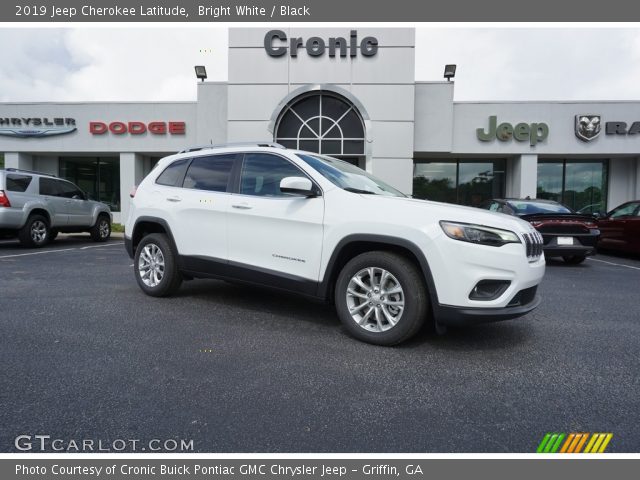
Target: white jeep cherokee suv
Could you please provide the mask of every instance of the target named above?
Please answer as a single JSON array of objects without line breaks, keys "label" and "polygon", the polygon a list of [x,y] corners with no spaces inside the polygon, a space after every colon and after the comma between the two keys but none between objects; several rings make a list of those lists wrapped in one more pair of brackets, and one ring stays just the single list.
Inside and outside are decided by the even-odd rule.
[{"label": "white jeep cherokee suv", "polygon": [[502,320],[522,316],[535,308],[541,300],[535,292],[545,270],[541,236],[526,222],[507,215],[472,208],[412,199],[351,164],[333,158],[267,143],[214,146],[188,150],[162,159],[134,192],[125,229],[125,245],[134,262],[135,279],[147,295],[165,296],[177,291],[183,279],[214,278],[264,285],[334,302],[339,316],[347,331],[360,340],[381,345],[395,345],[413,336],[430,317],[437,327]]}]

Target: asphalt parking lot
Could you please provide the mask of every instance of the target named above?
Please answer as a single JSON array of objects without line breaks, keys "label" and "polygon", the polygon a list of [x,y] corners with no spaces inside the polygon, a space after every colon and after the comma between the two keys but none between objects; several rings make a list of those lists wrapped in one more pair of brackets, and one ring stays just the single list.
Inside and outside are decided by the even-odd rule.
[{"label": "asphalt parking lot", "polygon": [[542,287],[543,303],[533,314],[517,320],[451,331],[443,337],[424,332],[407,344],[392,349],[365,344],[348,337],[330,307],[270,291],[207,280],[186,281],[176,298],[162,299],[147,297],[139,290],[121,240],[99,245],[71,235],[42,250],[25,250],[13,242],[0,241],[0,451],[16,451],[13,440],[20,435],[47,435],[64,440],[191,439],[197,452],[534,452],[545,432],[613,432],[609,452],[640,452],[640,260],[600,255],[576,267],[550,261]]}]

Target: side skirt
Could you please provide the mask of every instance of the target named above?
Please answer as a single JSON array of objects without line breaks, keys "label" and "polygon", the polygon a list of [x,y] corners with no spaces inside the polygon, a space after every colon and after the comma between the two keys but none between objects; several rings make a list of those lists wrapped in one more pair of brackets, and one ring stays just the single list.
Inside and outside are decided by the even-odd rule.
[{"label": "side skirt", "polygon": [[179,268],[182,273],[198,278],[211,278],[234,281],[292,292],[319,299],[318,292],[318,282],[300,277],[249,265],[208,257],[180,255],[179,260]]}]

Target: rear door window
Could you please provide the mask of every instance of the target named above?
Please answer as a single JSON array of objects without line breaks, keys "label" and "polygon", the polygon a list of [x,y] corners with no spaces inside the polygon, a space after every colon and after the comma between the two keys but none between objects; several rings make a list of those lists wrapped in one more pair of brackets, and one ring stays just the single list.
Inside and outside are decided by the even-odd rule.
[{"label": "rear door window", "polygon": [[6,178],[6,188],[8,191],[19,192],[25,192],[32,181],[32,177],[27,175],[19,175],[9,174]]},{"label": "rear door window", "polygon": [[236,154],[224,154],[226,155],[207,156],[194,158],[189,166],[184,180],[183,187],[187,188],[218,192],[227,192],[232,169],[236,158]]},{"label": "rear door window", "polygon": [[56,196],[61,196],[61,191],[59,190],[58,183],[56,180],[48,178],[40,178],[39,183],[39,192],[41,195]]}]

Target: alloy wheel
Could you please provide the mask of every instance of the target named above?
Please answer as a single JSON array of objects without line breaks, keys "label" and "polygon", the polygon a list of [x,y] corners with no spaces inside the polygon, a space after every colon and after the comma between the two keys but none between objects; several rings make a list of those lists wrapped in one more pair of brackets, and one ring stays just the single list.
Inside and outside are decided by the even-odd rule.
[{"label": "alloy wheel", "polygon": [[368,267],[357,272],[349,282],[346,294],[347,307],[352,318],[361,328],[373,332],[384,332],[394,327],[401,318],[405,307],[405,300],[403,288],[397,278],[391,273],[383,268],[373,267]]},{"label": "alloy wheel", "polygon": [[143,247],[143,249],[139,256],[138,267],[139,274],[142,281],[147,287],[156,287],[162,282],[165,271],[165,260],[161,249],[155,243],[149,243]]}]

